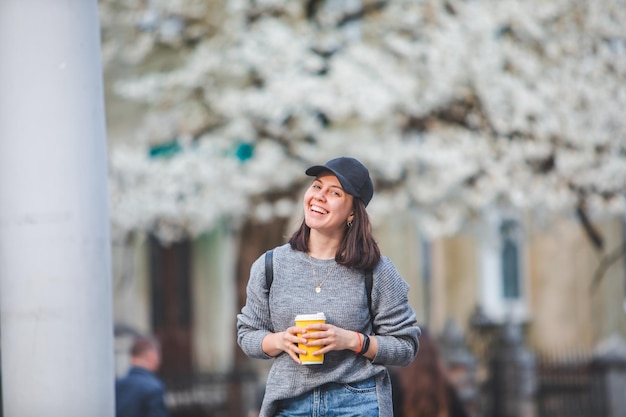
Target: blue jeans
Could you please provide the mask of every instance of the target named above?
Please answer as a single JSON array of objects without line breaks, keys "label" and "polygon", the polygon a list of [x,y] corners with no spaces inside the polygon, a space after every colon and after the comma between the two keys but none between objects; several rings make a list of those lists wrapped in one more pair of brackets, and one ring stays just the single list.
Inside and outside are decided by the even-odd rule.
[{"label": "blue jeans", "polygon": [[348,384],[331,383],[317,388],[312,391],[290,399],[279,401],[278,411],[275,417],[379,417],[379,412],[375,381],[373,377],[360,382]]}]

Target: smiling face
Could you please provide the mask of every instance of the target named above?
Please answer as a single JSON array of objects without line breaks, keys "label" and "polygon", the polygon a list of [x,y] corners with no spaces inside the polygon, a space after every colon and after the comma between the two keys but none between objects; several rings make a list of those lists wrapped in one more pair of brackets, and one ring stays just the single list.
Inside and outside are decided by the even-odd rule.
[{"label": "smiling face", "polygon": [[341,238],[344,234],[347,222],[352,220],[354,216],[352,209],[353,205],[353,196],[344,191],[339,181],[336,176],[329,172],[323,172],[313,180],[311,185],[306,192],[303,199],[304,209],[304,216],[306,224],[312,231],[316,231],[331,236]]}]

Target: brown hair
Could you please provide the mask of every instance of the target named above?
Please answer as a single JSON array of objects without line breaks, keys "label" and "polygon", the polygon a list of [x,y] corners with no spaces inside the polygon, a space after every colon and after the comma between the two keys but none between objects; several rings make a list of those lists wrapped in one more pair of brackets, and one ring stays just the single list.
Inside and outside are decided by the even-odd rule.
[{"label": "brown hair", "polygon": [[[365,205],[361,199],[355,197],[353,200],[353,206],[354,218],[351,226],[346,228],[341,242],[335,256],[335,260],[338,264],[357,269],[372,269],[379,263],[381,256],[379,247],[372,234],[372,226]],[[303,220],[298,230],[290,237],[289,242],[292,249],[304,252],[308,252],[308,242],[310,234],[310,229]]]},{"label": "brown hair", "polygon": [[130,351],[131,356],[136,357],[142,356],[146,352],[150,350],[159,350],[159,344],[157,340],[153,338],[149,337],[141,336],[142,337],[137,337],[134,341]]},{"label": "brown hair", "polygon": [[398,369],[398,375],[401,385],[403,400],[402,409],[404,417],[449,417],[448,396],[448,382],[444,364],[438,350],[436,341],[431,337],[426,329],[422,327],[422,333],[419,339],[420,343],[419,352],[415,359],[409,366]]}]

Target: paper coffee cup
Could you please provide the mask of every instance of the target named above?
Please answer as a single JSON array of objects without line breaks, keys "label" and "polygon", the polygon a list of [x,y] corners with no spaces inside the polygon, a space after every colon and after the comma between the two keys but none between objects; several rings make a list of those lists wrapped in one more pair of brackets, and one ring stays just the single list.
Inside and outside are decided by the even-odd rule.
[{"label": "paper coffee cup", "polygon": [[[303,365],[322,364],[324,361],[324,355],[313,355],[313,352],[320,350],[323,346],[308,346],[299,343],[298,347],[308,353],[304,354],[300,354],[299,357]],[[312,314],[301,314],[296,316],[295,320],[296,326],[304,329],[307,326],[311,324],[322,323],[322,324],[326,322],[326,318],[323,312]],[[303,336],[299,332],[298,337]],[[307,339],[311,341],[316,339]]]}]

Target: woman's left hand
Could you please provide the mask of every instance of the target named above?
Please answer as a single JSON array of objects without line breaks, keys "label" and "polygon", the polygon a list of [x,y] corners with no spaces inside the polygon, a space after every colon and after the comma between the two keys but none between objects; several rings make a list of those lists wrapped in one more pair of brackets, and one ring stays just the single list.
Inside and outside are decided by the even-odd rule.
[{"label": "woman's left hand", "polygon": [[307,346],[324,346],[320,350],[314,353],[314,355],[324,354],[333,350],[343,350],[347,349],[353,351],[359,350],[360,346],[360,339],[358,333],[354,331],[345,329],[329,324],[311,324],[306,327],[307,333],[301,336],[307,340]]}]

